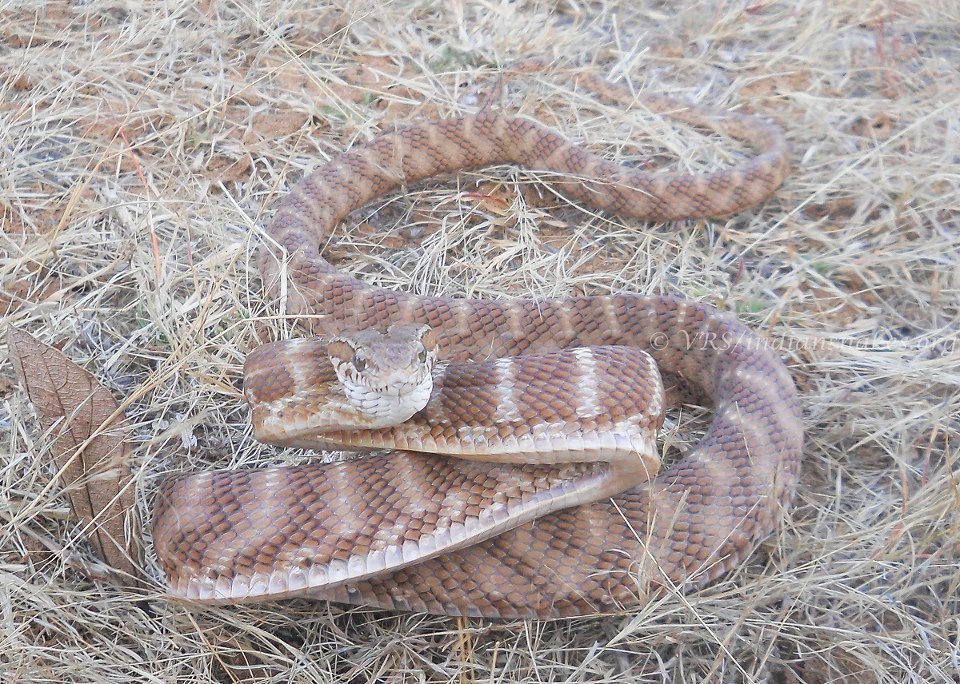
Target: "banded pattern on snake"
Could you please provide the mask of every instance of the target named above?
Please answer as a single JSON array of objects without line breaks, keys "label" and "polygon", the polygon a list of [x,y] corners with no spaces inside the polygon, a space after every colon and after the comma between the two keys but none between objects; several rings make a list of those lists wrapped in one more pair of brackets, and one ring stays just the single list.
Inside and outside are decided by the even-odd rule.
[{"label": "banded pattern on snake", "polygon": [[[258,262],[267,292],[276,297],[286,282],[287,312],[319,315],[326,336],[402,322],[429,325],[444,362],[487,361],[495,357],[559,353],[552,375],[570,386],[578,348],[614,344],[648,351],[662,372],[680,377],[712,399],[714,417],[701,443],[664,472],[610,498],[611,468],[593,462],[550,465],[489,464],[400,451],[334,464],[179,476],[163,484],[154,517],[154,543],[173,595],[204,602],[234,602],[302,595],[394,609],[481,616],[547,618],[609,611],[638,604],[659,587],[703,585],[738,564],[772,530],[790,502],[798,476],[803,434],[796,389],[783,363],[761,337],[708,305],[669,296],[616,295],[545,300],[487,301],[424,297],[372,287],[337,270],[320,256],[321,247],[348,212],[393,189],[458,169],[510,162],[563,175],[553,185],[564,194],[598,209],[653,220],[725,216],[759,202],[779,186],[788,171],[788,150],[778,127],[758,117],[707,110],[658,97],[641,100],[647,107],[742,140],[759,152],[735,167],[702,175],[654,174],[622,167],[597,157],[534,122],[489,111],[401,128],[335,157],[297,185],[280,204],[268,232],[289,258],[282,260],[265,248]],[[309,426],[313,388],[333,379],[323,342],[288,341],[268,345],[247,358],[244,387],[254,410],[255,430],[281,444],[324,442]],[[601,482],[593,501],[569,507],[570,482]],[[657,402],[657,384],[644,374],[630,400]],[[493,360],[479,372],[515,381],[515,369]],[[619,374],[600,371],[590,402],[617,405],[597,398],[598,383],[620,382]],[[640,457],[651,471],[657,464],[655,447]],[[638,418],[645,430],[660,424],[658,415]],[[539,517],[558,495],[564,508]],[[588,364],[594,373],[598,367],[593,350]],[[627,365],[644,366],[639,355]]]}]

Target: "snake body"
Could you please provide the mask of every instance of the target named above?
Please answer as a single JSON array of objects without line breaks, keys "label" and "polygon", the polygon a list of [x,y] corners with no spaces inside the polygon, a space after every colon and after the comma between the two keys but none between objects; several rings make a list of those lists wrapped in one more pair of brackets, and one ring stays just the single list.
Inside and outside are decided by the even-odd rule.
[{"label": "snake body", "polygon": [[[563,175],[553,183],[559,192],[601,210],[656,220],[724,216],[759,202],[779,186],[788,171],[788,151],[779,128],[756,116],[708,111],[656,97],[642,101],[650,108],[742,140],[758,151],[732,168],[696,175],[655,174],[619,166],[593,155],[533,121],[489,111],[397,129],[339,155],[303,180],[281,201],[268,233],[288,259],[264,249],[258,262],[267,292],[284,296],[288,313],[317,315],[326,336],[402,322],[430,325],[443,360],[458,363],[615,344],[647,350],[663,373],[699,388],[713,404],[713,421],[697,446],[658,476],[616,495],[540,515],[542,501],[565,491],[570,481],[603,477],[598,464],[518,465],[465,461],[401,450],[340,463],[180,476],[163,484],[154,518],[154,543],[172,594],[203,602],[237,602],[305,594],[334,601],[440,614],[548,618],[609,611],[637,604],[662,587],[703,585],[738,565],[773,528],[791,501],[798,476],[803,437],[799,403],[791,377],[773,348],[744,325],[706,304],[673,297],[632,294],[511,301],[467,300],[420,296],[373,287],[339,271],[319,255],[335,226],[351,211],[400,186],[459,169],[510,162]],[[319,380],[310,369],[324,366],[323,342],[289,341],[266,346],[248,358],[244,376],[256,423],[294,424],[312,410],[308,396]],[[619,405],[638,392],[618,385],[618,377],[578,351],[547,373],[587,402]],[[523,381],[500,363],[500,372],[484,371],[502,386],[490,410],[504,406],[503,384],[516,389]],[[360,445],[410,447],[381,437]],[[598,387],[606,382],[616,401],[598,400]],[[566,399],[534,401],[559,411]],[[280,431],[277,443],[302,444]],[[432,445],[448,440],[438,427]],[[270,402],[282,398],[283,414]]]}]

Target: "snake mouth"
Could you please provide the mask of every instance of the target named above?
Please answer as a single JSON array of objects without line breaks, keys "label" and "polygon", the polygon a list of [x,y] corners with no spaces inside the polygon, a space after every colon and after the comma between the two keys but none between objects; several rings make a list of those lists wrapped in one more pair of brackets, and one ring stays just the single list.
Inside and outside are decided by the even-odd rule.
[{"label": "snake mouth", "polygon": [[372,428],[391,426],[405,421],[424,408],[428,402],[433,389],[433,377],[431,372],[418,372],[412,376],[406,373],[400,378],[381,377],[376,387],[357,378],[341,378],[342,388],[348,402],[358,412],[358,418],[366,418],[365,427]]}]

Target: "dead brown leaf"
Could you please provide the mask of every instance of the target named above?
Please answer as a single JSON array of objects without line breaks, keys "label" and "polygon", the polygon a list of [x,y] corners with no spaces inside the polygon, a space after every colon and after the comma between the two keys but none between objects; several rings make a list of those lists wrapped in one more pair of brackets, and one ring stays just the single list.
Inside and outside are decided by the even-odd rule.
[{"label": "dead brown leaf", "polygon": [[211,180],[216,180],[225,183],[229,183],[246,180],[248,179],[253,165],[252,158],[248,155],[244,155],[237,159],[232,159],[223,155],[215,155],[208,163],[206,169],[205,176]]},{"label": "dead brown leaf", "polygon": [[5,316],[16,312],[29,303],[46,302],[57,295],[60,290],[60,281],[49,279],[45,282],[39,278],[34,281],[27,278],[19,278],[9,283],[0,283],[0,316]]},{"label": "dead brown leaf", "polygon": [[223,639],[215,642],[214,656],[230,680],[239,684],[245,684],[266,681],[276,674],[276,665],[267,660],[258,651],[254,643],[243,635],[224,635]]},{"label": "dead brown leaf", "polygon": [[99,557],[116,570],[121,582],[134,586],[142,576],[140,569],[141,550],[136,536],[139,526],[129,468],[129,426],[111,393],[97,382],[95,377],[71,361],[58,350],[40,342],[28,333],[10,328],[7,338],[10,357],[20,383],[25,388],[38,416],[43,433],[52,436],[51,452],[58,468],[62,485],[69,498],[74,513],[83,523]]},{"label": "dead brown leaf", "polygon": [[264,140],[273,140],[291,135],[302,128],[307,123],[308,117],[304,112],[278,112],[270,111],[255,115],[251,129]]},{"label": "dead brown leaf", "polygon": [[888,139],[893,133],[895,129],[895,121],[893,117],[886,113],[881,113],[871,117],[859,117],[850,125],[850,131],[855,135],[879,141]]}]

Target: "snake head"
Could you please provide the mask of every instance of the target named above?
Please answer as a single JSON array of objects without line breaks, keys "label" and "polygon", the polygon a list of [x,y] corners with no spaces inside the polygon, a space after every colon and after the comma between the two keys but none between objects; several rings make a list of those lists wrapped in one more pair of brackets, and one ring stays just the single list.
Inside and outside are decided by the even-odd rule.
[{"label": "snake head", "polygon": [[414,324],[394,324],[384,332],[372,329],[341,334],[331,339],[328,345],[328,355],[346,397],[361,416],[366,416],[370,421],[369,428],[384,427],[405,421],[426,406],[433,388],[433,369],[437,359],[438,347],[434,331],[428,325]]}]

